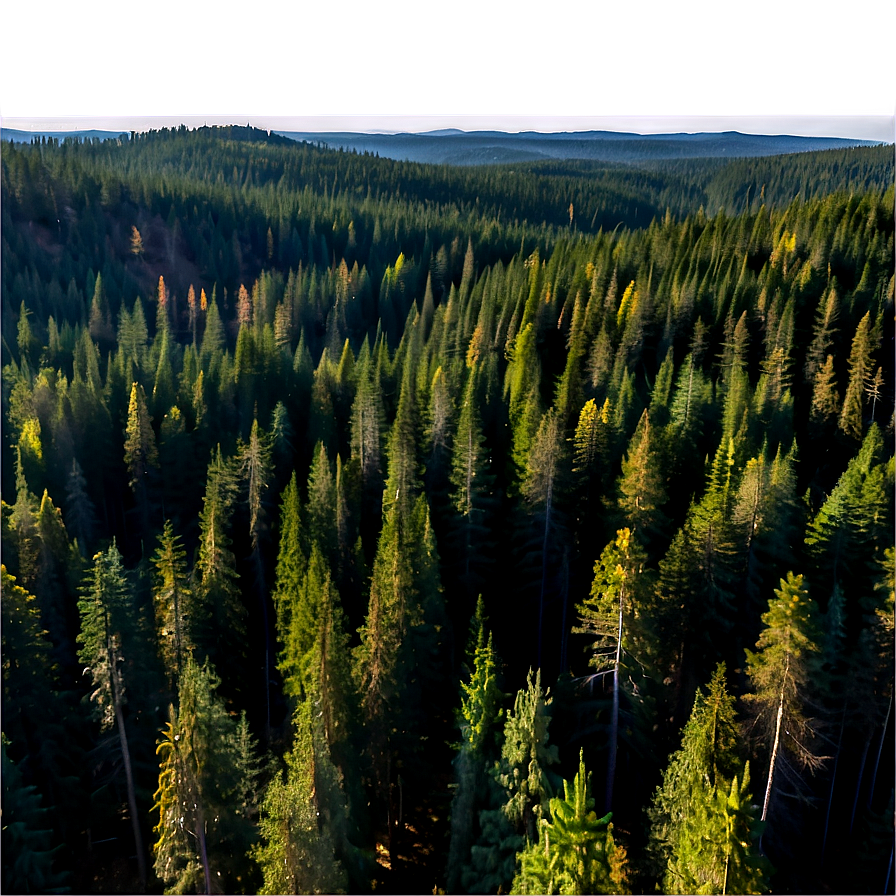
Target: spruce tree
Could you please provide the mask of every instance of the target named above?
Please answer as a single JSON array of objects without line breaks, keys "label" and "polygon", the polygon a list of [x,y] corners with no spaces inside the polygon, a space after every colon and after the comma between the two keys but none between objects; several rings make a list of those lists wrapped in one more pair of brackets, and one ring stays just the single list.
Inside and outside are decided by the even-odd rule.
[{"label": "spruce tree", "polygon": [[858,325],[853,339],[848,363],[849,377],[839,421],[840,429],[850,438],[861,440],[864,432],[863,419],[863,408],[866,383],[871,377],[872,332],[870,312],[866,312]]},{"label": "spruce tree", "polygon": [[200,616],[195,627],[198,658],[210,657],[216,667],[226,669],[235,679],[245,656],[245,610],[239,591],[235,557],[230,547],[229,529],[236,496],[237,484],[232,462],[224,458],[219,446],[209,463],[200,521],[199,546],[193,572],[195,592],[198,598]]},{"label": "spruce tree", "polygon": [[127,581],[120,554],[114,544],[105,552],[95,555],[93,568],[87,574],[82,598],[79,602],[81,624],[79,660],[85,664],[85,673],[91,676],[94,689],[89,697],[96,704],[103,728],[114,727],[119,740],[126,781],[127,795],[141,884],[145,888],[147,877],[146,861],[136,798],[136,788],[124,710],[127,699],[128,678],[126,667],[136,668],[144,658],[132,655],[138,648],[135,626],[136,616],[131,589]]},{"label": "spruce tree", "polygon": [[498,660],[491,633],[486,636],[484,606],[480,595],[471,628],[472,650],[468,650],[468,659],[472,668],[469,683],[461,681],[462,698],[459,722],[462,736],[459,752],[455,760],[456,788],[451,807],[451,839],[448,858],[448,891],[458,892],[470,859],[470,850],[476,838],[479,814],[485,801],[488,784],[488,772],[497,757],[497,725],[500,715],[500,703],[503,696],[498,686]]},{"label": "spruce tree", "polygon": [[207,663],[201,666],[189,657],[181,677],[177,705],[170,708],[169,719],[157,748],[160,759],[158,783],[153,810],[159,812],[159,820],[154,829],[156,839],[154,844],[155,872],[165,883],[167,893],[202,892],[253,892],[253,875],[247,871],[245,857],[254,840],[254,832],[243,796],[247,783],[241,775],[246,763],[242,761],[238,722],[227,713],[223,702],[216,692],[220,681]]},{"label": "spruce tree", "polygon": [[186,566],[186,553],[180,543],[180,539],[175,533],[170,520],[166,520],[163,531],[160,535],[158,549],[151,559],[156,571],[155,585],[153,590],[159,649],[168,679],[169,688],[174,694],[187,659],[192,654],[194,644],[193,627],[196,623],[194,601]]},{"label": "spruce tree", "polygon": [[519,894],[560,894],[629,893],[624,865],[624,852],[616,845],[612,834],[611,813],[599,819],[594,809],[594,800],[591,794],[590,773],[586,773],[583,755],[580,751],[579,767],[573,782],[564,781],[564,797],[553,797],[550,802],[550,818],[541,819],[538,839],[528,845],[519,857],[520,867],[509,892]]},{"label": "spruce tree", "polygon": [[143,387],[137,383],[133,383],[131,388],[124,447],[125,451],[124,459],[128,469],[130,486],[134,493],[141,524],[141,532],[148,536],[150,523],[150,510],[152,503],[150,487],[152,472],[158,468],[158,453],[144,394]]},{"label": "spruce tree", "polygon": [[594,577],[590,597],[577,607],[580,617],[580,624],[572,630],[587,635],[593,639],[590,662],[598,670],[596,676],[613,675],[606,795],[607,812],[611,810],[616,769],[619,737],[621,675],[631,662],[632,650],[637,644],[637,619],[646,587],[642,576],[646,557],[629,529],[620,529],[614,541],[607,545],[594,567]]},{"label": "spruce tree", "polygon": [[762,617],[764,628],[757,643],[757,652],[746,650],[747,670],[753,690],[743,697],[755,712],[752,726],[758,740],[769,753],[769,765],[762,806],[761,820],[766,822],[775,792],[776,775],[786,776],[790,784],[799,783],[798,770],[817,771],[824,761],[816,751],[817,723],[806,714],[810,704],[820,638],[817,606],[809,596],[801,576],[790,572],[781,582]]},{"label": "spruce tree", "polygon": [[713,675],[706,694],[698,691],[691,716],[682,733],[681,747],[671,758],[648,813],[652,821],[649,850],[664,893],[758,893],[765,891],[767,868],[761,861],[754,845],[756,814],[750,807],[749,782],[749,764],[741,766],[739,746],[740,739],[735,717],[734,700],[727,692],[724,665],[719,665]]},{"label": "spruce tree", "polygon": [[262,803],[259,830],[261,842],[252,849],[251,856],[259,865],[263,875],[263,883],[258,892],[267,894],[300,893],[326,894],[347,892],[348,880],[344,867],[335,854],[335,840],[330,824],[321,811],[322,792],[318,787],[320,759],[315,749],[311,703],[305,702],[296,715],[297,740],[286,757],[286,771],[277,775],[268,786]]}]

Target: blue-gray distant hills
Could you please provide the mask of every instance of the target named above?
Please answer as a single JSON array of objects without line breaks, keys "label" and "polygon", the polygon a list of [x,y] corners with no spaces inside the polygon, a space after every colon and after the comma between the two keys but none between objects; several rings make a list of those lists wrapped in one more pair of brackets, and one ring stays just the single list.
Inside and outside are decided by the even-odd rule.
[{"label": "blue-gray distant hills", "polygon": [[97,139],[102,140],[124,138],[128,137],[128,132],[97,130],[47,131],[33,132],[7,128],[1,128],[0,133],[0,139],[18,143],[29,143],[34,137],[51,137],[60,140],[70,137],[82,140],[87,139]]},{"label": "blue-gray distant hills", "polygon": [[417,134],[388,134],[276,132],[292,139],[361,152],[367,152],[395,160],[460,165],[475,165],[556,160],[588,160],[625,163],[668,159],[756,157],[868,145],[874,145],[874,141],[853,139],[780,135],[751,135],[733,131],[718,133],[687,133],[643,135],[605,131],[553,133],[525,132],[516,134],[494,131],[465,132],[450,129]]},{"label": "blue-gray distant hills", "polygon": [[[350,151],[365,152],[400,161],[458,165],[480,165],[561,160],[586,160],[616,163],[633,163],[680,159],[728,159],[765,156],[872,145],[876,142],[856,139],[781,135],[753,135],[732,131],[717,133],[682,133],[641,135],[633,133],[598,131],[547,133],[531,131],[516,133],[444,129],[421,133],[374,134],[347,132],[311,132],[277,131],[271,132],[287,138]],[[34,132],[4,128],[0,134],[3,140],[29,142],[36,137],[92,139],[127,139],[128,133],[99,130],[52,132],[48,131]]]}]

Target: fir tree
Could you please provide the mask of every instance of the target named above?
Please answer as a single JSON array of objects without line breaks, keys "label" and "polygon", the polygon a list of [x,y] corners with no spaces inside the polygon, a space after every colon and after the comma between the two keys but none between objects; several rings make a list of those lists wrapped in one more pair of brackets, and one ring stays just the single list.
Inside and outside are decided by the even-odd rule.
[{"label": "fir tree", "polygon": [[590,792],[590,773],[586,773],[583,755],[581,751],[578,770],[573,782],[564,781],[564,796],[552,798],[550,802],[550,819],[541,819],[538,840],[529,844],[520,855],[520,869],[514,880],[510,893],[527,894],[555,894],[628,893],[626,876],[620,865],[619,850],[612,835],[611,813],[599,819],[594,810],[594,800]]},{"label": "fir tree", "polygon": [[2,792],[3,816],[2,839],[2,888],[5,893],[69,893],[68,875],[58,867],[58,853],[61,847],[52,845],[52,831],[46,827],[48,811],[36,787],[25,783],[20,770],[7,756],[7,740],[5,732],[2,737]]},{"label": "fir tree", "polygon": [[637,643],[635,631],[639,602],[646,588],[641,576],[646,557],[629,529],[618,530],[616,539],[605,548],[594,567],[594,577],[590,597],[577,607],[581,623],[572,631],[589,635],[593,640],[590,663],[596,667],[598,676],[612,674],[613,678],[606,795],[607,812],[612,806],[612,802],[618,750],[621,677],[632,647]]},{"label": "fir tree", "polygon": [[143,387],[137,383],[133,383],[131,388],[124,448],[125,452],[124,458],[129,474],[129,484],[134,493],[141,518],[142,532],[148,533],[151,501],[150,492],[150,481],[151,471],[158,468],[158,453],[144,394]]},{"label": "fir tree", "polygon": [[853,340],[848,362],[849,378],[839,420],[840,429],[848,436],[861,441],[863,434],[863,401],[866,384],[871,375],[872,331],[870,319],[870,312],[866,312],[857,327]]},{"label": "fir tree", "polygon": [[134,627],[134,612],[131,593],[118,550],[114,544],[105,553],[95,555],[93,568],[86,576],[83,597],[79,602],[82,624],[79,639],[82,647],[78,657],[85,665],[85,673],[91,676],[94,689],[90,696],[98,708],[103,727],[114,727],[118,736],[126,779],[128,800],[141,884],[145,887],[147,871],[137,803],[131,751],[123,708],[127,698],[126,665],[134,666],[139,659],[128,653],[137,649]]},{"label": "fir tree", "polygon": [[241,800],[247,782],[240,777],[239,724],[226,712],[223,701],[215,694],[220,681],[207,664],[200,666],[190,657],[181,676],[177,706],[170,707],[170,717],[157,749],[160,759],[158,783],[153,810],[159,812],[154,849],[156,874],[167,884],[166,892],[252,892],[252,875],[247,873],[244,857],[254,839],[251,824]]},{"label": "fir tree", "polygon": [[186,553],[182,547],[170,521],[166,520],[163,531],[159,537],[159,545],[152,559],[156,572],[156,581],[153,589],[159,648],[168,678],[169,688],[175,692],[187,658],[192,655],[193,645],[192,627],[194,623],[193,597],[186,568]]},{"label": "fir tree", "polygon": [[719,665],[713,675],[705,695],[698,691],[691,716],[683,731],[681,747],[670,759],[661,786],[657,788],[649,813],[652,823],[649,847],[664,893],[757,893],[765,891],[767,870],[751,842],[755,836],[755,812],[750,808],[749,783],[749,764],[741,768],[739,752],[739,738],[732,697],[727,693],[724,665]]},{"label": "fir tree", "polygon": [[790,784],[799,783],[797,769],[818,770],[824,759],[815,752],[816,724],[806,713],[811,697],[811,684],[815,670],[815,655],[819,651],[818,610],[803,584],[803,577],[788,573],[769,602],[769,610],[761,617],[765,627],[757,644],[757,652],[746,650],[748,676],[754,690],[743,698],[753,707],[755,715],[751,726],[758,739],[769,751],[769,767],[760,820],[765,821],[771,808],[776,774],[787,779]]},{"label": "fir tree", "polygon": [[261,868],[264,880],[260,893],[274,894],[289,893],[310,893],[321,894],[346,892],[348,881],[344,867],[335,854],[334,838],[327,820],[320,811],[321,793],[317,786],[319,760],[315,753],[311,704],[304,703],[296,716],[297,738],[292,750],[286,755],[286,772],[275,777],[267,788],[262,805],[259,829],[261,841],[252,851],[251,855]]}]

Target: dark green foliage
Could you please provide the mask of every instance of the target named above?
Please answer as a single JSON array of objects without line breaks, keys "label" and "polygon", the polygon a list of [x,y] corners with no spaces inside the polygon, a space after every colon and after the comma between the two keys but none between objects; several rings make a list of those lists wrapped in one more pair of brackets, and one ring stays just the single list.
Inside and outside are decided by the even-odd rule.
[{"label": "dark green foliage", "polygon": [[335,854],[334,835],[331,824],[320,810],[323,796],[317,788],[321,760],[316,748],[310,703],[305,703],[296,718],[298,730],[295,745],[285,758],[287,772],[278,774],[268,786],[261,808],[259,831],[262,842],[252,850],[251,856],[260,866],[264,879],[259,894],[308,893],[322,894],[346,892],[347,880],[345,869]]},{"label": "dark green foliage", "polygon": [[2,831],[2,885],[4,893],[69,893],[67,875],[56,867],[56,857],[60,847],[52,847],[52,831],[45,828],[47,809],[41,805],[42,799],[34,785],[26,785],[18,768],[7,756],[7,742],[4,734],[2,745],[3,826]]},{"label": "dark green foliage", "polygon": [[[101,839],[116,860],[136,854],[120,823],[146,824],[158,713],[178,691],[190,653],[215,665],[240,785],[219,798],[243,820],[227,887],[257,889],[263,876],[245,855],[267,779],[292,746],[292,711],[307,713],[269,822],[303,818],[298,853],[319,858],[320,880],[301,886],[384,891],[509,890],[527,840],[527,872],[540,880],[539,812],[547,822],[562,773],[573,781],[577,751],[608,785],[593,790],[631,846],[630,880],[652,886],[666,872],[646,865],[637,828],[699,689],[724,659],[737,697],[754,687],[757,736],[776,706],[759,657],[774,654],[762,614],[780,577],[799,568],[826,624],[800,711],[827,724],[824,773],[810,777],[778,760],[765,843],[778,867],[775,890],[833,887],[846,880],[862,842],[871,868],[886,866],[879,814],[892,787],[891,590],[894,359],[886,347],[894,313],[892,151],[873,147],[775,158],[422,166],[286,140],[251,128],[184,128],[101,142],[43,140],[2,148],[2,525],[4,580],[4,727],[12,760],[50,807],[47,819],[78,882],[114,890],[115,860],[98,871],[77,845]],[[702,794],[677,860],[677,889],[755,889],[749,844],[749,792],[770,761],[773,737],[751,738],[752,786],[744,773],[745,754]],[[543,693],[499,721],[498,679],[520,681],[534,664],[561,699],[550,705],[557,758],[544,739],[548,707]],[[481,592],[492,619],[464,658],[458,636]],[[206,887],[194,837],[169,886]],[[112,733],[82,720],[76,702],[87,690],[103,700]],[[85,560],[99,550],[82,602],[85,660],[78,664],[78,586]],[[274,764],[257,776],[249,730],[262,731]],[[589,817],[584,771],[568,800],[573,820]],[[122,735],[133,753],[133,810],[126,803]],[[574,623],[589,630],[591,650],[570,649]],[[609,880],[625,888],[621,847]],[[797,792],[819,809],[802,812]],[[80,782],[94,776],[91,802]],[[182,719],[185,736],[203,723]],[[761,643],[744,667],[743,649]]]},{"label": "dark green foliage", "polygon": [[816,656],[821,648],[817,605],[808,595],[801,577],[789,572],[769,602],[769,609],[762,617],[764,628],[757,643],[757,652],[746,650],[747,668],[753,690],[744,697],[754,711],[753,730],[769,756],[767,780],[760,818],[765,821],[772,807],[777,775],[791,786],[800,781],[793,773],[797,770],[817,771],[824,762],[816,747],[817,723],[806,713],[811,705],[814,674],[818,665]]},{"label": "dark green foliage", "polygon": [[550,819],[541,819],[538,841],[529,844],[520,855],[520,868],[510,892],[521,894],[579,894],[628,892],[624,869],[624,860],[614,842],[610,820],[612,813],[599,819],[594,811],[594,800],[590,792],[590,773],[586,774],[583,757],[580,753],[579,769],[573,782],[564,781],[564,796],[552,798],[550,802]]},{"label": "dark green foliage", "polygon": [[672,756],[648,813],[652,822],[649,847],[656,875],[664,893],[761,893],[767,888],[768,868],[752,842],[756,835],[756,809],[752,806],[749,788],[749,762],[743,767],[740,762],[739,736],[735,718],[734,701],[727,691],[724,665],[719,665],[710,681],[707,694],[698,691],[691,717],[683,730],[681,748]]},{"label": "dark green foliage", "polygon": [[158,783],[154,807],[159,819],[154,829],[155,871],[170,893],[207,892],[255,892],[255,877],[244,858],[255,839],[246,794],[252,783],[246,778],[239,724],[227,713],[216,691],[220,681],[208,665],[200,666],[190,658],[181,676],[177,707],[171,706],[169,720],[157,749],[160,759]]},{"label": "dark green foliage", "polygon": [[475,840],[481,811],[487,799],[490,780],[489,774],[497,756],[500,704],[503,697],[498,684],[498,659],[490,632],[487,637],[482,596],[477,600],[477,611],[472,621],[467,659],[472,668],[469,683],[461,682],[462,696],[459,722],[461,731],[460,750],[455,760],[456,789],[451,808],[451,841],[448,857],[448,890],[457,891],[462,881],[470,878],[470,850]]}]

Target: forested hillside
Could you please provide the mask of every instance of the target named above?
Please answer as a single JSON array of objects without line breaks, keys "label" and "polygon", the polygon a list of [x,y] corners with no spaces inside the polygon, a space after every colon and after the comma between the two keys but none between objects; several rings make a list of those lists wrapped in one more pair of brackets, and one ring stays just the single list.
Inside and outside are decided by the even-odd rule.
[{"label": "forested hillside", "polygon": [[719,892],[893,892],[894,382],[894,200],[892,146],[726,163],[687,160],[641,167],[565,162],[471,168],[410,164],[298,143],[243,127],[153,132],[122,141],[2,144],[2,412],[3,892]]}]

